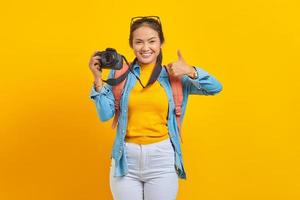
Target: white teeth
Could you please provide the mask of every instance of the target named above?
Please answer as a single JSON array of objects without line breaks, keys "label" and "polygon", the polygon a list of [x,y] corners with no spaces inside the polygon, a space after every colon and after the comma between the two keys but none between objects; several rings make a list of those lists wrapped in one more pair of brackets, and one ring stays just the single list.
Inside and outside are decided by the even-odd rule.
[{"label": "white teeth", "polygon": [[144,57],[148,57],[152,55],[152,53],[142,53],[140,54]]}]

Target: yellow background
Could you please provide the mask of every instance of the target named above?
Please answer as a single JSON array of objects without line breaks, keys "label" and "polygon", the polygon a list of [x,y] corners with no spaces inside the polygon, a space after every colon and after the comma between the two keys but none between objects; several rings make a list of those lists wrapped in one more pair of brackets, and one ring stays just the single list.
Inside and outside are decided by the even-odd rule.
[{"label": "yellow background", "polygon": [[88,68],[89,57],[96,50],[102,50],[107,47],[114,47],[132,61],[133,54],[128,44],[130,18],[139,15],[159,15],[162,20],[166,41],[163,51],[165,64],[177,59],[176,50],[180,49],[187,62],[201,67],[217,77],[223,85],[223,92],[215,96],[191,96],[183,125],[184,142],[183,146],[184,158],[188,179],[180,182],[178,200],[280,200],[293,200],[300,199],[300,152],[299,137],[300,129],[299,120],[300,114],[299,53],[300,41],[299,4],[297,0],[207,1],[186,0],[182,1],[139,1],[135,0],[123,1],[56,1],[12,1],[1,2],[0,11],[0,56],[1,75],[0,84],[0,200],[82,200],[111,199],[108,178],[111,148],[115,132],[110,129],[111,121],[102,124],[97,116],[95,106],[89,98],[93,77]]}]

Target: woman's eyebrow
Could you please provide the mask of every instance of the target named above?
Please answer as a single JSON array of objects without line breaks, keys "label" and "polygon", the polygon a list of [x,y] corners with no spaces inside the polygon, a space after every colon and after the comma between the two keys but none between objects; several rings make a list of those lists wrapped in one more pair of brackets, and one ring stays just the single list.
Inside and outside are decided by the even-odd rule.
[{"label": "woman's eyebrow", "polygon": [[[148,39],[148,41],[154,39],[158,38],[156,37],[152,37]],[[141,39],[137,39],[139,38],[135,39],[135,40],[140,41],[144,41]]]},{"label": "woman's eyebrow", "polygon": [[150,37],[152,38],[148,39],[149,40],[156,39],[156,37]]}]

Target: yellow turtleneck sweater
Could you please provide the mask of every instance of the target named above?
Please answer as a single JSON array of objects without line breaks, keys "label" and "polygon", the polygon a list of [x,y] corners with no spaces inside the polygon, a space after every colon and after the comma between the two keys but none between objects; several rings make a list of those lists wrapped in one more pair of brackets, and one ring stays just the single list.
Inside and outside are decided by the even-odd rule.
[{"label": "yellow turtleneck sweater", "polygon": [[[131,92],[129,96],[128,115],[128,123],[126,136],[125,138],[126,142],[134,143],[139,144],[148,144],[161,141],[169,137],[168,132],[167,122],[168,106],[168,99],[165,91],[158,81],[156,81],[149,87],[144,89],[138,81],[137,81]],[[154,67],[154,64],[149,64],[145,65],[141,65],[141,69],[140,78],[144,86],[146,85],[151,75],[152,71]]]}]

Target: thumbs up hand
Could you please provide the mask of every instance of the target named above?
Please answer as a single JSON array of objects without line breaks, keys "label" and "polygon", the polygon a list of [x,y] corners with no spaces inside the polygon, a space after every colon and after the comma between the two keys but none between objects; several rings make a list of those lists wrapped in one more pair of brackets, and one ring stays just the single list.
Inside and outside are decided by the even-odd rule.
[{"label": "thumbs up hand", "polygon": [[172,75],[178,77],[180,77],[184,75],[189,75],[187,76],[193,77],[194,71],[195,69],[190,65],[186,63],[180,51],[181,50],[177,50],[178,60],[175,62],[170,63],[167,65],[167,69],[171,76]]}]

